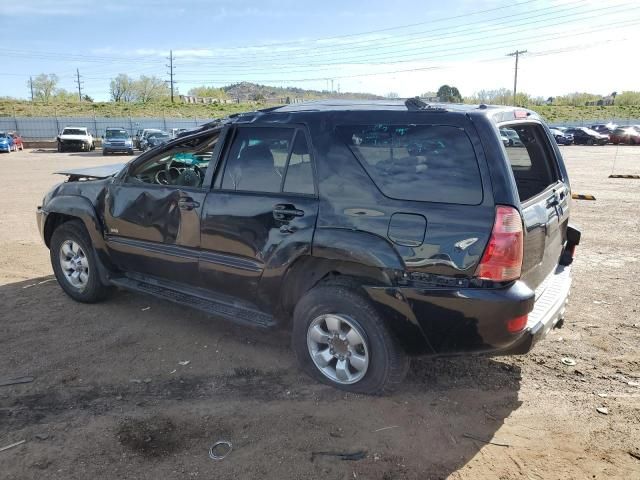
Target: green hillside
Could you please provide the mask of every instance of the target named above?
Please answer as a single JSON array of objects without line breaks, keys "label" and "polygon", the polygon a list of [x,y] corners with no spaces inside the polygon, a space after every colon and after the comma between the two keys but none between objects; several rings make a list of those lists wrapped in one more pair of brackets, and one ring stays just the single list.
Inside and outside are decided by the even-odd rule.
[{"label": "green hillside", "polygon": [[[241,103],[217,104],[208,105],[161,102],[137,103],[95,102],[69,102],[53,104],[33,103],[28,101],[12,100],[0,100],[0,116],[33,117],[37,116],[52,117],[94,116],[101,117],[144,117],[193,118],[201,119],[222,117],[232,113],[250,111],[275,105],[275,103],[259,102],[254,101]],[[541,114],[549,123],[560,122],[587,122],[597,119],[640,119],[640,105],[622,106],[560,106],[546,105],[530,107]]]}]

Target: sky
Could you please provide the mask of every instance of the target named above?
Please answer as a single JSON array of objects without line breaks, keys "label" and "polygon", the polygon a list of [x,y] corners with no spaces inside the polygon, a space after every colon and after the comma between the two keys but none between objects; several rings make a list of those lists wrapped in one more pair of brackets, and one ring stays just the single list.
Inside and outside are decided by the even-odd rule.
[{"label": "sky", "polygon": [[109,80],[122,72],[134,77],[151,74],[168,80],[167,56],[173,49],[176,87],[181,94],[199,85],[220,86],[243,81],[279,86],[385,94],[393,91],[403,98],[437,90],[442,83],[456,86],[465,97],[483,89],[513,88],[514,58],[506,55],[516,50],[527,50],[519,59],[518,90],[546,98],[578,91],[605,94],[640,89],[640,67],[637,47],[640,40],[640,11],[637,0],[348,0],[298,1],[286,0],[0,0],[0,96],[29,98],[28,79],[40,73],[56,73],[60,79],[59,87],[76,92],[76,69],[80,72],[83,92],[98,100],[109,100]]}]

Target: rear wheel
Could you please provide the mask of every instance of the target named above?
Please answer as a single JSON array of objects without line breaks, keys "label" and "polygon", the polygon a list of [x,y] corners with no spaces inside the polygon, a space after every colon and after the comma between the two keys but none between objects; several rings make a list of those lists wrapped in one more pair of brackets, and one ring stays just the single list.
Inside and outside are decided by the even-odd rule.
[{"label": "rear wheel", "polygon": [[101,300],[108,294],[109,288],[100,282],[95,254],[91,241],[82,222],[78,220],[62,223],[53,233],[50,245],[50,258],[55,276],[62,289],[72,298],[80,302],[91,303]]},{"label": "rear wheel", "polygon": [[408,368],[408,357],[386,326],[383,320],[371,303],[355,290],[341,285],[321,285],[308,292],[295,307],[292,337],[292,347],[303,370],[312,377],[322,382],[347,391],[370,394],[380,394],[391,390],[402,381]]}]

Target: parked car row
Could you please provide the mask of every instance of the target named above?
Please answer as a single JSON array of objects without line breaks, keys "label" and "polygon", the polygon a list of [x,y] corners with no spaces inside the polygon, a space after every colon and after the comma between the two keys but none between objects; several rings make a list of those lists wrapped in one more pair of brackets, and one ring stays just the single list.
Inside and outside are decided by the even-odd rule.
[{"label": "parked car row", "polygon": [[188,130],[184,128],[173,128],[168,132],[158,129],[153,129],[150,128],[146,129],[138,129],[134,137],[134,144],[137,149],[144,151],[150,148],[157,146],[177,137],[182,133]]},{"label": "parked car row", "polygon": [[18,134],[14,132],[0,132],[0,152],[4,152],[9,153],[13,151],[20,151],[24,149],[22,138]]},{"label": "parked car row", "polygon": [[596,124],[589,127],[551,127],[551,132],[559,145],[604,145],[610,143],[616,145],[621,144],[640,145],[640,125],[634,125],[620,126],[612,124]]}]

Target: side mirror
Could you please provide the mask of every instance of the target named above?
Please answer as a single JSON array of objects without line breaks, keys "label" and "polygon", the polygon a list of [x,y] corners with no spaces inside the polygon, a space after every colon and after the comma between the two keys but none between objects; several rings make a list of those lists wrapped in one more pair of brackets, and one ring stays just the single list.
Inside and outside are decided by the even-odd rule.
[{"label": "side mirror", "polygon": [[103,139],[106,137],[103,135],[100,137]]}]

